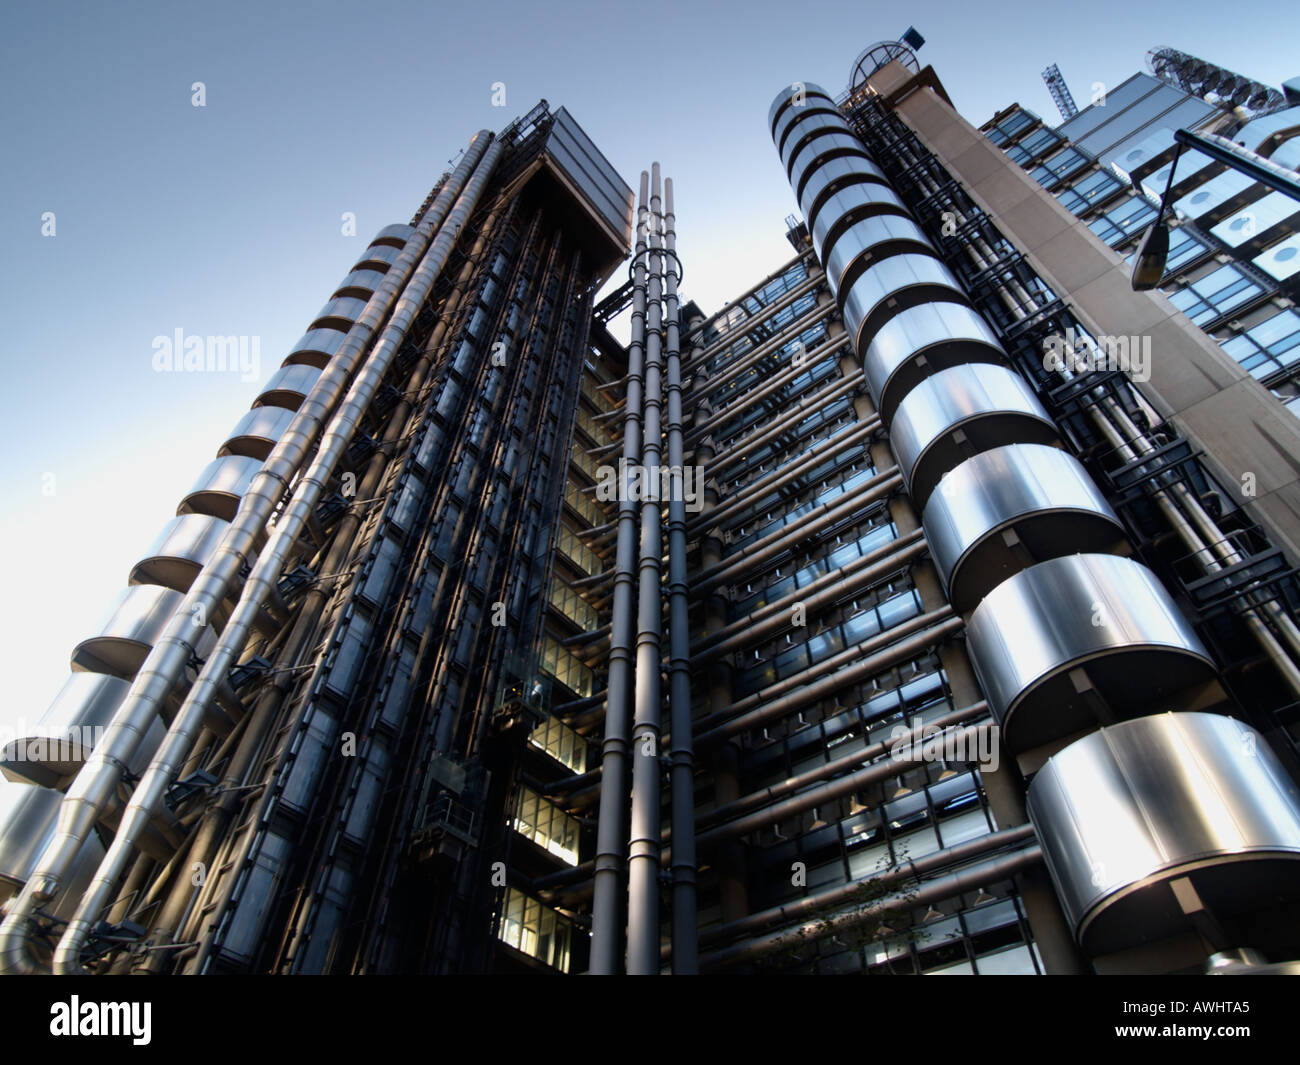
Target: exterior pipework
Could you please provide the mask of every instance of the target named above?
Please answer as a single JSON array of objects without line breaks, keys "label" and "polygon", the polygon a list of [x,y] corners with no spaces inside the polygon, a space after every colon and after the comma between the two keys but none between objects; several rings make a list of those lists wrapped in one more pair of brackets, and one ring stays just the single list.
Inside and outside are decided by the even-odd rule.
[{"label": "exterior pipework", "polygon": [[665,179],[665,241],[667,250],[665,308],[666,327],[668,462],[672,475],[669,508],[669,638],[671,826],[674,843],[671,865],[672,889],[672,973],[690,976],[698,971],[698,946],[694,798],[694,761],[691,714],[689,604],[687,576],[687,545],[684,471],[679,302],[677,289],[680,269],[676,254],[675,216],[672,179]]},{"label": "exterior pipework", "polygon": [[633,764],[631,818],[628,857],[628,923],[627,974],[648,975],[659,973],[659,888],[661,748],[661,561],[663,548],[658,483],[662,456],[663,302],[663,260],[660,233],[663,225],[660,166],[653,162],[651,177],[644,406],[638,576],[638,625],[634,679],[634,721],[631,739]]},{"label": "exterior pipework", "polygon": [[592,935],[589,971],[596,975],[616,974],[623,907],[619,889],[624,867],[628,737],[631,727],[629,708],[632,674],[637,508],[624,472],[641,465],[641,417],[646,335],[646,249],[648,220],[649,174],[641,172],[633,269],[633,297],[624,411],[623,469],[620,473],[618,533],[613,581],[613,595],[606,706],[602,745],[600,794],[593,894]]},{"label": "exterior pipework", "polygon": [[324,422],[343,395],[344,386],[380,324],[483,153],[493,134],[485,130],[474,136],[460,164],[401,253],[395,252],[383,285],[374,293],[341,350],[318,380],[251,485],[216,555],[204,568],[146,660],[99,746],[68,792],[59,814],[59,831],[43,855],[40,864],[0,926],[0,972],[31,971],[27,942],[35,909],[58,895],[64,878],[98,816],[114,794],[122,765],[130,761],[148,726],[182,676],[194,652],[195,622],[217,610],[229,587],[264,532],[268,518],[300,468]]},{"label": "exterior pipework", "polygon": [[135,834],[148,822],[189,749],[208,702],[241,651],[246,635],[263,602],[272,593],[289,553],[349,443],[361,417],[368,408],[416,314],[422,306],[478,200],[502,150],[499,141],[486,148],[440,230],[403,291],[390,320],[321,439],[316,456],[298,483],[291,501],[280,516],[245,585],[238,604],[173,723],[162,746],[134,792],[117,833],[75,918],[69,922],[55,954],[55,972],[80,972],[80,950],[99,911],[109,902],[115,883],[132,854]]}]

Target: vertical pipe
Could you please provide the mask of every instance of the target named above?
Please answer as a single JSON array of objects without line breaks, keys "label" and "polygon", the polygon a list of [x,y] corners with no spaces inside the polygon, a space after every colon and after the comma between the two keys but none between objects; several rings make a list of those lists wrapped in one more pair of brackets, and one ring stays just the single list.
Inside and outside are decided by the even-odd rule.
[{"label": "vertical pipe", "polygon": [[593,889],[592,945],[589,969],[592,974],[609,975],[616,972],[622,924],[620,891],[625,853],[624,825],[627,799],[626,762],[628,745],[635,580],[637,506],[627,482],[632,469],[640,464],[646,301],[646,251],[648,174],[642,171],[633,270],[633,296],[624,423],[624,440],[619,483],[619,511],[613,595],[607,694],[602,749],[600,798]]},{"label": "vertical pipe", "polygon": [[665,202],[666,290],[665,294],[667,421],[668,464],[672,475],[668,527],[669,553],[669,610],[670,760],[672,847],[671,862],[672,890],[672,973],[690,975],[698,973],[698,948],[694,806],[694,762],[691,729],[690,656],[687,564],[686,504],[684,490],[679,301],[678,296],[679,263],[676,254],[675,214],[672,179],[665,179]]},{"label": "vertical pipe", "polygon": [[660,481],[662,450],[661,422],[663,325],[661,232],[662,227],[660,166],[653,162],[651,184],[645,380],[641,482],[638,626],[635,671],[635,713],[632,737],[633,779],[628,868],[628,931],[627,970],[630,975],[646,975],[659,973],[659,888],[661,819],[660,782],[661,625],[662,611],[660,592],[662,547]]}]

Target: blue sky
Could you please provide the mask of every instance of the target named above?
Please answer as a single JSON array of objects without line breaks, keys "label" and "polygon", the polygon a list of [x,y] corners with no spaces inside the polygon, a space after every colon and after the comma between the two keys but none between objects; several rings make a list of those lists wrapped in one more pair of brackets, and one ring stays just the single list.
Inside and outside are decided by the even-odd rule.
[{"label": "blue sky", "polygon": [[[1223,4],[1200,0],[1076,4],[923,0],[887,8],[859,3],[668,3],[652,6],[573,2],[371,3],[66,3],[53,0],[0,13],[0,250],[5,418],[0,424],[0,548],[10,569],[0,642],[6,694],[0,722],[38,718],[63,681],[72,645],[93,632],[136,561],[259,389],[379,227],[407,219],[451,158],[479,127],[499,128],[543,97],[570,110],[629,183],[656,157],[675,181],[685,296],[714,309],[790,257],[782,219],[796,207],[763,125],[772,95],[796,78],[840,90],[859,49],[914,25],[928,38],[920,58],[934,66],[960,111],[977,125],[1013,101],[1054,116],[1039,72],[1055,60],[1082,103],[1096,81],[1114,86],[1141,68],[1148,47],[1175,46],[1274,85],[1300,73],[1294,0],[1256,0],[1249,18],[1225,17]],[[258,382],[230,373],[156,373],[152,340],[176,331],[258,337],[262,362]],[[495,82],[506,86],[506,108],[491,106]],[[356,214],[357,236],[341,233],[344,212]],[[206,107],[191,106],[194,82],[205,85]],[[42,236],[44,213],[55,213],[55,236]]]}]

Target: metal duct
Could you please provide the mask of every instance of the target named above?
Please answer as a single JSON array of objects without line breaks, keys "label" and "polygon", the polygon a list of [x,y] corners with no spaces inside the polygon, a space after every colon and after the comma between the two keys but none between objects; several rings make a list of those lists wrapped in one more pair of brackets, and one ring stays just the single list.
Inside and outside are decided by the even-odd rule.
[{"label": "metal duct", "polygon": [[1300,947],[1300,793],[1260,734],[1237,720],[1208,713],[1167,713],[1123,722],[1094,732],[1057,753],[1035,774],[1029,788],[1028,812],[1042,842],[1046,863],[1078,942],[1089,955],[1105,954],[1186,931],[1228,939],[1214,948],[1257,946],[1291,957]]},{"label": "metal duct", "polygon": [[[661,560],[662,556],[661,503],[656,492],[646,492],[640,503],[640,532],[638,570],[638,623],[634,679],[635,709],[631,740],[633,768],[630,833],[628,855],[628,924],[627,969],[628,975],[650,975],[659,973],[659,864],[661,807],[660,793],[661,723]],[[642,464],[654,484],[662,464],[662,429],[663,327],[661,230],[662,226],[660,166],[652,163],[650,196],[645,378],[643,402]]]},{"label": "metal duct", "polygon": [[[14,784],[0,789],[0,901],[27,884],[35,870],[38,861],[54,834],[62,796],[58,792],[42,787]],[[78,853],[69,874],[70,886],[77,892],[88,883],[104,848],[98,839],[91,836]],[[45,911],[57,919],[65,919],[70,915],[75,894],[70,891],[60,905]]]},{"label": "metal duct", "polygon": [[1080,554],[1044,561],[1013,576],[992,590],[974,611],[966,628],[969,656],[1000,725],[1005,746],[1016,754],[1097,726],[1107,714],[1128,718],[1168,702],[1177,693],[1215,678],[1215,663],[1154,574],[1136,561],[1108,554]]},{"label": "metal duct", "polygon": [[665,309],[666,334],[667,447],[672,489],[668,510],[669,566],[669,657],[671,826],[675,844],[671,858],[672,898],[671,960],[673,974],[690,975],[698,972],[698,939],[696,881],[694,753],[692,736],[690,674],[690,639],[685,486],[683,480],[684,463],[678,283],[681,270],[676,254],[675,214],[672,179],[665,179],[665,228],[666,268]]},{"label": "metal duct", "polygon": [[[612,975],[618,971],[618,952],[623,921],[624,899],[619,891],[626,855],[627,757],[631,718],[630,697],[632,680],[637,542],[637,504],[624,478],[620,476],[620,488],[606,704],[601,753],[601,777],[593,894],[592,935],[589,971],[596,975]],[[642,440],[641,419],[647,303],[646,249],[649,207],[649,173],[642,171],[637,210],[636,244],[632,267],[633,295],[623,425],[623,459],[628,469],[640,466]]]},{"label": "metal duct", "polygon": [[1040,444],[1011,444],[973,456],[944,476],[924,509],[923,526],[952,605],[960,613],[969,612],[1003,580],[1035,563],[1069,554],[1104,552],[1124,539],[1123,525],[1079,461],[1063,450]]},{"label": "metal duct", "polygon": [[135,837],[146,828],[164,793],[185,758],[208,705],[234,662],[263,603],[272,593],[291,548],[309,518],[386,373],[412,321],[429,294],[464,226],[475,209],[503,147],[496,141],[486,149],[395,306],[391,318],[320,439],[316,456],[297,483],[292,499],[282,511],[246,582],[238,603],[173,722],[162,745],[135,790],[94,881],[65,932],[55,953],[55,971],[65,973],[81,971],[80,948],[100,910],[109,902],[117,879],[134,852]]},{"label": "metal duct", "polygon": [[896,411],[890,438],[916,507],[922,511],[942,476],[972,455],[1011,443],[1050,443],[1057,437],[1055,426],[1024,379],[1006,367],[980,363],[952,367],[927,378],[905,396]]}]

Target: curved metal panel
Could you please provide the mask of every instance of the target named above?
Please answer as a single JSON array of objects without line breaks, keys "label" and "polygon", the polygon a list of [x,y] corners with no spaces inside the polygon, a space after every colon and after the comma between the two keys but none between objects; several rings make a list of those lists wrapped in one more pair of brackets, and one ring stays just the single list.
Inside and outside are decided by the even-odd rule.
[{"label": "curved metal panel", "polygon": [[206,466],[178,507],[177,514],[205,514],[231,521],[234,517],[240,502],[262,464],[261,460],[238,455],[229,455],[216,458]]},{"label": "curved metal panel", "polygon": [[400,250],[415,231],[411,225],[402,223],[395,223],[383,227],[371,242],[371,246],[380,245],[394,246]]},{"label": "curved metal panel", "polygon": [[818,97],[822,97],[833,106],[833,100],[830,94],[818,84],[810,82],[798,82],[786,87],[777,93],[769,109],[769,130],[774,131],[778,116],[791,102],[796,93],[802,92],[805,101]]},{"label": "curved metal panel", "polygon": [[852,184],[837,191],[822,205],[811,225],[810,233],[819,258],[823,258],[825,248],[834,242],[837,231],[855,223],[854,219],[861,218],[871,214],[888,213],[903,217],[911,217],[900,197],[888,186],[872,182]]},{"label": "curved metal panel", "polygon": [[261,462],[266,459],[295,416],[295,412],[281,407],[254,407],[240,419],[218,451],[218,457],[236,455],[254,458]]},{"label": "curved metal panel", "polygon": [[847,291],[837,293],[846,328],[854,339],[855,351],[862,352],[887,318],[909,306],[929,300],[943,302],[945,298],[965,303],[966,298],[959,283],[942,261],[930,254],[906,253],[891,257],[872,266],[855,278]]},{"label": "curved metal panel", "polygon": [[309,328],[309,332],[317,330],[329,330],[347,333],[365,308],[367,301],[353,297],[337,297],[332,299],[322,308]]},{"label": "curved metal panel", "polygon": [[253,403],[254,407],[272,405],[296,411],[321,375],[321,368],[309,365],[295,364],[282,367],[273,374]]},{"label": "curved metal panel", "polygon": [[815,171],[818,163],[823,157],[834,154],[838,155],[853,154],[867,158],[865,148],[857,137],[850,133],[829,133],[808,143],[795,155],[790,168],[790,180],[795,189],[796,199],[801,198],[806,177],[810,177]]},{"label": "curved metal panel", "polygon": [[936,254],[922,228],[909,218],[895,214],[875,215],[859,220],[838,234],[828,250],[823,249],[826,273],[834,291],[838,292],[852,283],[862,268],[862,257],[887,244],[899,245],[895,254],[908,252]]},{"label": "curved metal panel", "polygon": [[830,159],[815,168],[809,176],[800,199],[801,211],[811,227],[825,205],[817,202],[827,188],[837,182],[847,182],[853,184],[878,184],[887,187],[887,179],[876,165],[859,156],[842,156]]},{"label": "curved metal panel", "polygon": [[1105,551],[1123,537],[1123,526],[1080,462],[1067,452],[1046,445],[1016,443],[986,451],[963,462],[944,476],[924,507],[923,523],[933,559],[943,578],[953,607],[961,614],[973,609],[986,594],[1007,578],[1033,564],[1064,555]]},{"label": "curved metal panel", "polygon": [[800,135],[795,131],[801,122],[813,116],[829,116],[842,118],[838,109],[828,102],[819,98],[813,98],[800,108],[787,108],[778,118],[772,135],[779,154],[783,154],[783,165],[785,161],[784,153],[791,145],[791,141]]},{"label": "curved metal panel", "polygon": [[370,297],[383,281],[384,273],[373,270],[353,270],[342,280],[333,295],[337,297],[344,296],[350,296],[368,301]]},{"label": "curved metal panel", "polygon": [[1096,726],[1099,712],[1119,718],[1132,717],[1164,704],[1177,693],[1212,679],[1216,672],[1213,660],[1154,574],[1140,563],[1110,554],[1079,554],[1043,561],[1007,579],[989,592],[974,611],[967,625],[967,649],[1009,750],[1018,753]]},{"label": "curved metal panel", "polygon": [[[891,444],[918,509],[923,509],[940,478],[971,455],[1011,443],[1047,443],[1056,439],[1056,428],[1024,379],[1003,366],[976,363],[956,366],[929,377],[912,389],[899,403],[891,427]],[[905,256],[884,261],[883,268],[900,262]],[[872,272],[868,270],[854,287],[854,293]]]},{"label": "curved metal panel", "polygon": [[[13,891],[20,889],[34,871],[41,856],[54,837],[62,795],[47,788],[16,784],[0,789],[0,880]],[[73,915],[103,856],[104,847],[92,832],[83,845],[74,862],[59,898],[50,911],[57,919],[66,920]]]},{"label": "curved metal panel", "polygon": [[[110,675],[84,672],[73,672],[36,726],[22,731],[0,751],[0,771],[8,780],[27,782],[61,790],[67,787],[95,746],[130,687],[129,681]],[[156,718],[128,767],[134,773],[141,773],[161,742],[166,728]]]},{"label": "curved metal panel", "polygon": [[874,334],[863,355],[863,367],[867,385],[884,420],[890,422],[898,404],[907,393],[929,375],[956,365],[974,362],[1006,363],[1007,358],[996,336],[978,312],[963,304],[948,302],[926,302],[903,310],[887,319]]},{"label": "curved metal panel", "polygon": [[188,590],[194,579],[216,551],[229,525],[228,521],[202,513],[187,513],[175,516],[170,520],[131,571],[128,580],[129,584],[156,584],[183,592]]},{"label": "curved metal panel", "polygon": [[323,369],[341,346],[347,331],[329,328],[312,328],[297,341],[289,355],[284,359],[281,365],[286,366],[301,364]]},{"label": "curved metal panel", "polygon": [[[185,597],[177,591],[154,585],[136,585],[127,588],[117,596],[108,618],[98,634],[80,642],[71,653],[71,668],[75,671],[102,673],[128,680],[133,677]],[[206,627],[199,646],[204,649],[214,641],[210,627]]]},{"label": "curved metal panel", "polygon": [[815,139],[829,132],[852,136],[852,132],[841,116],[821,111],[807,113],[801,117],[791,131],[780,153],[782,162],[788,172],[795,156]]},{"label": "curved metal panel", "polygon": [[353,271],[364,270],[385,273],[397,260],[401,254],[401,249],[386,245],[376,245],[368,248],[353,266]]},{"label": "curved metal panel", "polygon": [[1094,956],[1196,930],[1170,884],[1177,879],[1184,899],[1196,898],[1233,942],[1252,943],[1253,920],[1268,911],[1269,949],[1291,955],[1300,945],[1296,913],[1300,906],[1300,793],[1259,733],[1233,718],[1189,711],[1143,717],[1109,726],[1074,742],[1052,757],[1034,776],[1028,792],[1028,812],[1042,843],[1045,860],[1066,914],[1084,951]]}]

